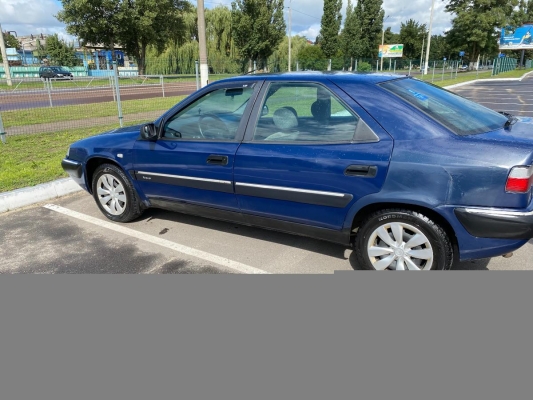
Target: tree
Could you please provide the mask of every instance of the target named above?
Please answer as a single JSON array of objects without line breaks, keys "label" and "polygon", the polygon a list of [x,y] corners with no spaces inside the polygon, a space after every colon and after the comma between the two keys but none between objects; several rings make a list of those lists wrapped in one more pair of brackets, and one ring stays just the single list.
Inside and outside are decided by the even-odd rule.
[{"label": "tree", "polygon": [[455,16],[452,21],[452,27],[447,34],[447,39],[452,49],[466,51],[470,60],[476,60],[479,54],[497,46],[498,35],[497,28],[505,26],[510,22],[514,7],[518,6],[518,0],[451,0],[446,7],[446,11],[455,14]]},{"label": "tree", "polygon": [[20,49],[20,45],[16,37],[15,37],[9,33],[4,33],[4,41],[7,49],[8,48],[16,48],[17,50]]},{"label": "tree", "polygon": [[387,27],[384,32],[384,44],[397,44],[402,43],[400,39],[400,35],[396,33],[392,32],[392,28],[391,27]]},{"label": "tree", "polygon": [[232,17],[233,37],[236,46],[239,52],[242,57],[249,60],[249,68],[250,70],[252,61],[260,61],[264,64],[268,57],[272,55],[276,48],[281,42],[285,36],[286,28],[283,16],[283,9],[284,5],[283,0],[237,0],[232,2]]},{"label": "tree", "polygon": [[[279,72],[280,71],[287,71],[288,59],[288,37],[286,36],[283,40],[278,46],[272,55],[269,60],[269,65],[273,65],[273,71]],[[296,69],[296,63],[299,59],[300,52],[305,48],[314,46],[309,45],[306,38],[302,36],[296,36],[292,36],[291,41],[292,53],[291,66],[293,71],[297,70]],[[302,68],[300,63],[298,68]]]},{"label": "tree", "polygon": [[72,67],[79,65],[79,61],[76,56],[74,47],[69,45],[64,41],[59,39],[58,35],[56,33],[55,35],[47,37],[46,43],[45,50],[47,54],[50,59],[51,64],[63,66]]},{"label": "tree", "polygon": [[[5,44],[6,48],[14,48],[19,49],[20,46],[18,40],[13,36],[9,33],[3,33],[4,39]],[[2,62],[3,61],[2,56],[0,53],[0,62]]]},{"label": "tree", "polygon": [[384,12],[382,8],[382,0],[359,0],[355,8],[355,12],[359,21],[360,28],[358,40],[360,44],[359,57],[371,58],[377,56],[379,46],[381,43],[381,38],[384,16]]},{"label": "tree", "polygon": [[321,48],[317,45],[308,45],[299,51],[298,60],[303,70],[315,70],[322,71],[326,69],[328,65],[328,62]]},{"label": "tree", "polygon": [[135,58],[139,67],[139,74],[143,75],[145,72],[147,47],[152,46],[159,53],[163,52],[170,38],[175,38],[174,28],[180,26],[182,14],[191,7],[187,1],[181,0],[62,0],[63,10],[58,13],[57,19],[67,25],[67,32],[77,36],[85,43],[103,43],[107,48],[114,50],[115,43],[120,44],[126,52]]},{"label": "tree", "polygon": [[85,44],[89,43],[94,44],[103,44],[109,49],[113,49],[118,40],[121,18],[120,8],[122,0],[94,0],[90,1],[82,0],[61,0],[64,9],[56,15],[56,18],[67,25],[67,32],[80,38]]},{"label": "tree", "polygon": [[401,23],[399,38],[400,43],[404,44],[403,51],[403,56],[409,59],[418,59],[421,55],[423,42],[427,35],[427,29],[425,24],[420,24],[416,21],[412,19],[408,19],[405,23]]},{"label": "tree", "polygon": [[357,15],[354,7],[351,1],[352,0],[348,0],[346,11],[346,16],[343,31],[342,29],[340,43],[341,41],[341,49],[345,57],[350,58],[354,58],[358,56],[360,52],[359,44],[360,32],[360,22]]},{"label": "tree", "polygon": [[342,0],[324,0],[323,13],[321,21],[321,28],[320,32],[321,40],[319,44],[326,58],[331,58],[336,55],[336,54],[340,48],[339,41],[339,34],[342,17],[340,11],[342,4]]}]

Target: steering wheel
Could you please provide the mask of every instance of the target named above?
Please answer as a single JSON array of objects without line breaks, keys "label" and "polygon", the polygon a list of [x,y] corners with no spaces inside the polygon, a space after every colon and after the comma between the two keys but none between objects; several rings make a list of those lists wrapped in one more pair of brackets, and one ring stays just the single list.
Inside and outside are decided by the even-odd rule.
[{"label": "steering wheel", "polygon": [[[198,126],[200,134],[205,139],[205,134],[209,131],[216,132],[217,136],[230,136],[231,134],[225,122],[221,118],[214,114],[204,114],[200,116],[198,122]],[[206,119],[210,119],[215,120],[216,124],[205,122]]]}]

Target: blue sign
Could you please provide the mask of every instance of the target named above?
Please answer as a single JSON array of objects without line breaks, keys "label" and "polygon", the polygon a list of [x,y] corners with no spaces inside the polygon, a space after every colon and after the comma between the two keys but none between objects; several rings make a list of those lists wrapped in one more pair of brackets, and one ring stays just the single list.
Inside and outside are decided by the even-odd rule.
[{"label": "blue sign", "polygon": [[460,57],[463,57],[465,55],[465,51],[460,51],[459,54]]},{"label": "blue sign", "polygon": [[500,53],[499,56],[499,58],[504,58],[505,56],[505,54],[504,53]]}]

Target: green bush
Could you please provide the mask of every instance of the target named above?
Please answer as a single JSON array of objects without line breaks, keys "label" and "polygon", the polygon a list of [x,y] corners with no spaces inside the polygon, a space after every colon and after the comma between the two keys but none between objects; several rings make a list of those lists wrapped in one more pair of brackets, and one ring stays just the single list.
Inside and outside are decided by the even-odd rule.
[{"label": "green bush", "polygon": [[360,72],[370,72],[372,71],[372,67],[370,63],[366,62],[359,62],[357,65],[357,71]]}]

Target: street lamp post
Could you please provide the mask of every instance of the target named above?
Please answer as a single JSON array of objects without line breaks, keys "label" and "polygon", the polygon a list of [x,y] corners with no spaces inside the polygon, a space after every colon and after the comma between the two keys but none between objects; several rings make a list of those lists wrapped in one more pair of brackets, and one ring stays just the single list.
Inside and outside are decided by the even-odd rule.
[{"label": "street lamp post", "polygon": [[423,41],[421,50],[420,65],[420,70],[423,75],[423,68],[422,70],[423,62],[424,51],[425,37],[425,33],[424,31]]},{"label": "street lamp post", "polygon": [[382,48],[381,61],[380,69],[382,72],[383,68],[383,55],[384,37],[384,31],[385,21],[391,16],[389,15],[383,20],[382,33],[382,41],[381,46],[382,44],[381,50]]},{"label": "street lamp post", "polygon": [[197,3],[198,28],[199,50],[200,74],[200,84],[202,88],[208,84],[209,77],[208,79],[209,70],[207,60],[206,34],[205,17],[204,0],[198,0]]},{"label": "street lamp post", "polygon": [[6,81],[8,86],[12,86],[11,73],[10,74],[9,64],[6,51],[2,28],[0,24],[0,49],[3,60],[4,70],[5,71]]},{"label": "street lamp post", "polygon": [[291,32],[292,26],[291,28],[292,16],[292,0],[290,0],[289,5],[289,23],[288,30],[289,28],[288,37],[288,71],[291,72]]},{"label": "street lamp post", "polygon": [[434,10],[435,0],[432,0],[432,4],[430,16],[430,21],[428,33],[427,47],[426,52],[426,56],[424,70],[424,75],[427,75],[429,59],[430,48],[431,36],[432,26],[432,22]]}]

